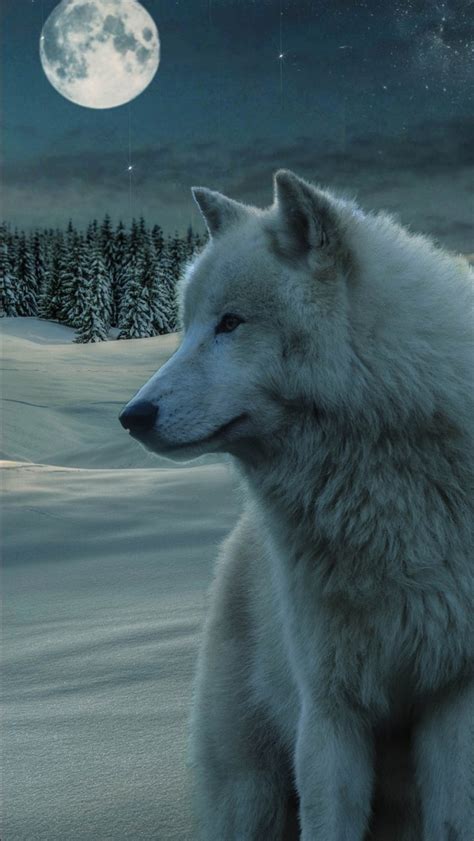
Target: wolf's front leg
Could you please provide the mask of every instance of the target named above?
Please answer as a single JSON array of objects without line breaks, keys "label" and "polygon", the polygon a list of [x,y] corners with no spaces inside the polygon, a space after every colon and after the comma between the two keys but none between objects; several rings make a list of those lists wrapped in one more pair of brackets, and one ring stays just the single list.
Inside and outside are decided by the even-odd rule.
[{"label": "wolf's front leg", "polygon": [[201,657],[195,689],[194,705],[190,725],[190,747],[193,782],[194,812],[197,822],[197,836],[200,841],[285,841],[299,837],[287,831],[288,803],[291,787],[291,773],[280,745],[280,740],[263,710],[255,705],[249,685],[245,659],[246,652],[233,642],[220,639],[215,631]]},{"label": "wolf's front leg", "polygon": [[370,815],[374,773],[373,744],[372,737],[356,716],[349,714],[338,719],[319,713],[316,707],[303,707],[299,724],[295,758],[296,782],[300,798],[300,819],[302,832],[301,841],[363,841]]},{"label": "wolf's front leg", "polygon": [[423,828],[422,841],[473,841],[474,837],[474,682],[467,686],[453,688],[444,697],[433,700],[425,712],[415,731],[415,758],[418,781],[422,798]]}]

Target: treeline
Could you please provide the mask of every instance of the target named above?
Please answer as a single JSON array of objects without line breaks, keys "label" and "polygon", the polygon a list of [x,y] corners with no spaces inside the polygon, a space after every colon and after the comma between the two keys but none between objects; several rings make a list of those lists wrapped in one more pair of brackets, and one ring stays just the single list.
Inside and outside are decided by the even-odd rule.
[{"label": "treeline", "polygon": [[121,221],[115,228],[107,215],[102,222],[92,221],[85,232],[78,231],[70,221],[66,230],[42,229],[27,234],[13,229],[6,223],[0,224],[0,316],[34,316],[59,322],[74,328],[78,332],[74,341],[83,343],[107,340],[110,327],[118,328],[118,339],[148,337],[177,330],[176,282],[184,265],[205,243],[205,239],[189,228],[185,237],[164,235],[161,226],[147,227],[144,219],[134,220],[128,230]]}]

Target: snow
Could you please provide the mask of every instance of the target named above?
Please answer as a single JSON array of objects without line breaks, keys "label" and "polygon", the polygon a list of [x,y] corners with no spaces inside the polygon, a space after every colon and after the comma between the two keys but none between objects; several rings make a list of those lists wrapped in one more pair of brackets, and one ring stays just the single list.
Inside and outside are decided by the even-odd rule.
[{"label": "snow", "polygon": [[148,455],[119,425],[117,417],[121,407],[178,346],[176,333],[147,339],[74,345],[74,329],[33,318],[1,318],[3,423],[2,448],[3,523],[3,757],[4,841],[179,841],[195,839],[190,807],[190,770],[186,764],[187,726],[198,643],[218,544],[234,525],[239,512],[236,478],[226,460],[213,455],[182,465]]}]

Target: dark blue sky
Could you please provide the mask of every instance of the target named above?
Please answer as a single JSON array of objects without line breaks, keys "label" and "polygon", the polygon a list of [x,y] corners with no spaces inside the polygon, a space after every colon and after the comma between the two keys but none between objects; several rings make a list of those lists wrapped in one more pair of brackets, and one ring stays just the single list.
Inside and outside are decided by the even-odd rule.
[{"label": "dark blue sky", "polygon": [[[473,251],[474,183],[474,0],[409,0],[396,2],[336,0],[143,0],[159,28],[162,62],[149,88],[129,105],[103,110],[81,108],[55,92],[42,70],[37,50],[43,22],[57,4],[54,0],[3,0],[2,57],[3,216],[19,226],[64,225],[70,217],[79,225],[106,212],[130,221],[128,162],[129,119],[131,124],[133,174],[131,211],[171,231],[199,221],[190,193],[190,185],[207,185],[247,202],[265,205],[272,201],[272,172],[283,165],[319,183],[355,195],[365,208],[388,208],[415,229],[429,232],[451,248]],[[280,66],[280,19],[283,60]]]}]

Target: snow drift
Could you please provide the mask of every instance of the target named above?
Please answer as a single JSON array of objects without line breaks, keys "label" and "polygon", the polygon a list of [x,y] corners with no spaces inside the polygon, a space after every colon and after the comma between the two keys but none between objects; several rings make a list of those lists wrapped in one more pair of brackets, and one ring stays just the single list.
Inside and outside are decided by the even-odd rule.
[{"label": "snow drift", "polygon": [[209,456],[181,466],[150,456],[126,435],[116,419],[120,409],[149,376],[170,356],[179,341],[175,334],[155,338],[88,345],[73,344],[74,330],[32,318],[3,318],[0,323],[2,335],[3,379],[2,479],[4,494],[2,533],[4,614],[3,691],[4,841],[126,841],[191,841],[194,836],[189,801],[190,772],[186,765],[187,727],[196,654],[217,545],[238,519],[237,479],[225,459]]}]

